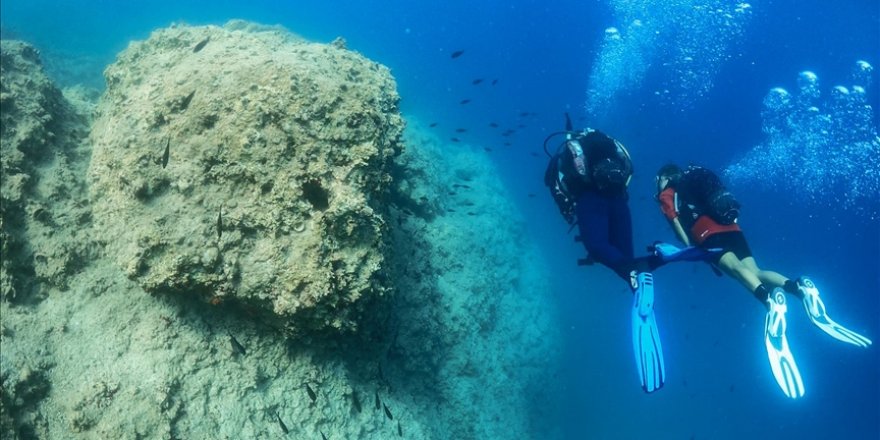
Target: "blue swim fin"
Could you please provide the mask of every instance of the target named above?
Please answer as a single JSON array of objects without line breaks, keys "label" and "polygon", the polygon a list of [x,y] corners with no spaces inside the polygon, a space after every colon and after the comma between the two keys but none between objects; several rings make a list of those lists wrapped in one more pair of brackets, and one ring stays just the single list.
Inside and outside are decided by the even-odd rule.
[{"label": "blue swim fin", "polygon": [[691,246],[680,248],[671,244],[662,242],[655,242],[649,249],[665,263],[680,261],[706,261],[716,254],[723,250],[719,248],[704,249],[697,247]]},{"label": "blue swim fin", "polygon": [[654,312],[654,287],[652,274],[647,272],[635,273],[631,274],[631,280],[634,291],[634,301],[632,311],[632,317],[633,347],[641,383],[644,391],[650,393],[662,387],[665,381],[665,368],[661,343]]}]

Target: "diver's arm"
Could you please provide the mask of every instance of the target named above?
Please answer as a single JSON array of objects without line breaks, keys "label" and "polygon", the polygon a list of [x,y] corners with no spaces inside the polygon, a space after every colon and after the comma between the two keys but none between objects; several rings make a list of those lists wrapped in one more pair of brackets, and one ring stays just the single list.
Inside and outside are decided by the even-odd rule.
[{"label": "diver's arm", "polygon": [[690,246],[690,242],[688,237],[681,224],[678,217],[671,219],[670,224],[674,231],[678,239],[687,246]]}]

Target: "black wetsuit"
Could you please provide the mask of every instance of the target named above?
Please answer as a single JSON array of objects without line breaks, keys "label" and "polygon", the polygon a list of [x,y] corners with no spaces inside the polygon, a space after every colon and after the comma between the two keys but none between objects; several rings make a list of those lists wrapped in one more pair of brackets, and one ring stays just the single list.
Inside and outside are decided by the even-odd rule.
[{"label": "black wetsuit", "polygon": [[630,282],[630,272],[634,270],[638,272],[650,272],[661,265],[659,258],[652,256],[634,258],[631,215],[626,192],[611,194],[604,194],[591,189],[581,194],[577,201],[576,214],[581,240],[592,259],[610,268],[628,283]]}]

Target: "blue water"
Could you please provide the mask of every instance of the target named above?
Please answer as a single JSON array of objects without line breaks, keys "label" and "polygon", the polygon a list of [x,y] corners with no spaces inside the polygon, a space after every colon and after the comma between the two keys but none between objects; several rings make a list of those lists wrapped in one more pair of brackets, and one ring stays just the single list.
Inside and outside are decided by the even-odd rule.
[{"label": "blue water", "polygon": [[[571,112],[580,125],[592,125],[625,142],[634,157],[636,174],[630,189],[636,243],[673,239],[653,200],[653,172],[666,161],[695,162],[720,170],[734,163],[762,141],[762,100],[773,86],[796,91],[798,74],[807,69],[819,75],[823,92],[847,81],[857,59],[880,68],[880,4],[873,0],[828,3],[822,0],[756,1],[717,66],[711,88],[700,96],[682,96],[682,104],[656,99],[655,91],[667,87],[676,70],[654,66],[639,83],[588,120],[585,108],[590,75],[599,59],[605,28],[616,26],[614,1],[515,2],[294,1],[208,2],[7,0],[0,3],[4,32],[36,44],[46,54],[88,55],[106,64],[133,39],[145,39],[151,31],[177,20],[193,24],[221,24],[232,17],[283,26],[309,39],[325,42],[342,35],[350,48],[390,67],[398,83],[404,113],[425,123],[438,122],[438,134],[489,147],[526,217],[528,230],[556,270],[552,289],[560,308],[567,349],[555,403],[546,422],[562,425],[566,438],[820,438],[877,439],[880,431],[880,357],[876,346],[863,350],[834,341],[812,326],[795,302],[790,304],[789,337],[806,382],[807,394],[801,401],[789,401],[778,389],[769,370],[762,343],[763,308],[730,279],[716,278],[706,267],[682,265],[661,269],[656,275],[658,294],[657,311],[664,342],[669,381],[663,390],[647,396],[638,387],[629,339],[629,296],[624,285],[601,267],[581,268],[574,264],[581,255],[540,182],[546,162],[539,144],[548,133],[562,128],[562,111]],[[878,341],[880,334],[880,222],[875,215],[880,198],[876,188],[867,188],[862,209],[843,208],[831,193],[826,199],[803,200],[794,194],[743,184],[732,188],[744,206],[741,222],[760,266],[794,277],[808,273],[819,284],[832,317]],[[880,108],[876,71],[866,99],[874,109]],[[507,139],[497,133],[508,127],[517,131]],[[452,133],[457,126],[470,129],[465,136]],[[99,84],[101,65],[97,65],[92,78]],[[455,50],[465,50],[460,58],[449,57]]]}]

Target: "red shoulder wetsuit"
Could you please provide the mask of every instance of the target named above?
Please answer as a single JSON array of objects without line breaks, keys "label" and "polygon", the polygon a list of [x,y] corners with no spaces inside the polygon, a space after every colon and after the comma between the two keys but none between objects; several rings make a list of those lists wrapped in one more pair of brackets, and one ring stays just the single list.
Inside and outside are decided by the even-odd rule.
[{"label": "red shoulder wetsuit", "polygon": [[[689,232],[689,237],[695,245],[702,244],[705,239],[710,235],[722,232],[741,231],[740,227],[735,223],[728,225],[723,225],[719,224],[710,217],[706,215],[700,215],[693,224]],[[661,211],[667,219],[671,221],[679,216],[675,200],[675,189],[670,187],[662,191],[658,196]]]}]

